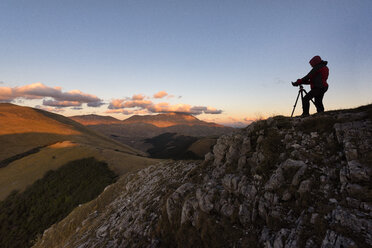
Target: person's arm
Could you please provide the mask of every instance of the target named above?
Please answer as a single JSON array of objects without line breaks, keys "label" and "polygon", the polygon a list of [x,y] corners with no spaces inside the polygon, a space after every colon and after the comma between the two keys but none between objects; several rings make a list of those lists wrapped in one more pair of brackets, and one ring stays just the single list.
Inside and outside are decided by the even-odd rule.
[{"label": "person's arm", "polygon": [[310,84],[310,80],[313,76],[316,70],[315,69],[314,67],[306,76],[301,79],[299,80],[301,80],[301,84]]},{"label": "person's arm", "polygon": [[303,84],[310,84],[310,79],[311,79],[313,75],[315,70],[314,71],[314,67],[306,76],[302,78],[297,80],[294,84],[293,82],[293,86],[297,86]]}]

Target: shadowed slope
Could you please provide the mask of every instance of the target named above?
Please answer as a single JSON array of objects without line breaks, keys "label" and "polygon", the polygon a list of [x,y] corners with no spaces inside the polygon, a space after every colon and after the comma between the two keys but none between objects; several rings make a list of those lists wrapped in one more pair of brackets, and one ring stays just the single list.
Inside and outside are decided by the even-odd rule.
[{"label": "shadowed slope", "polygon": [[68,162],[74,160],[89,157],[94,157],[99,160],[107,162],[110,169],[121,175],[135,169],[143,168],[154,161],[148,158],[143,157],[144,153],[110,139],[107,137],[97,133],[70,119],[60,115],[41,110],[9,104],[0,104],[0,192],[0,200],[4,199],[12,190],[23,190],[29,185],[44,175],[44,173],[52,169],[56,169]]}]

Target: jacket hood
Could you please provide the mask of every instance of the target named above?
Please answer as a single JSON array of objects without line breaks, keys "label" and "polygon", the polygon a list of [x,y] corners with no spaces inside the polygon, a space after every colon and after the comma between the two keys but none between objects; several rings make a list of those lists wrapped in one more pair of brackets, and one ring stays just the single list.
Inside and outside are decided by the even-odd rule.
[{"label": "jacket hood", "polygon": [[322,62],[322,60],[320,56],[314,56],[309,62],[312,67],[313,67],[318,64]]}]

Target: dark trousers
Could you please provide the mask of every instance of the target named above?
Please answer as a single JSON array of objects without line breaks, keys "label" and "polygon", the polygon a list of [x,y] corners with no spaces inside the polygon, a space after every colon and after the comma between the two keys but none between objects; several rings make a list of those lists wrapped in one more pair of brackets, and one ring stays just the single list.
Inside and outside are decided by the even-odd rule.
[{"label": "dark trousers", "polygon": [[306,96],[304,96],[303,101],[303,114],[309,114],[310,102],[311,99],[315,98],[315,104],[318,113],[324,112],[324,108],[323,103],[322,101],[325,93],[328,89],[328,87],[323,87],[325,88],[315,88],[310,90]]}]

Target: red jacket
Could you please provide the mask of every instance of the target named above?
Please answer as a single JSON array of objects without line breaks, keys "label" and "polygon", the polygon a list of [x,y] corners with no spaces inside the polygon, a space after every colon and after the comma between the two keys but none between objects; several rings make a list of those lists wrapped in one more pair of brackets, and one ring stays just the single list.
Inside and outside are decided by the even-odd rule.
[{"label": "red jacket", "polygon": [[328,87],[327,78],[328,80],[329,73],[329,69],[327,66],[328,61],[323,61],[321,60],[320,62],[316,64],[312,63],[314,61],[310,61],[310,63],[313,66],[313,68],[306,76],[301,79],[297,80],[296,85],[305,84],[310,84],[311,89],[316,88],[324,88]]}]

